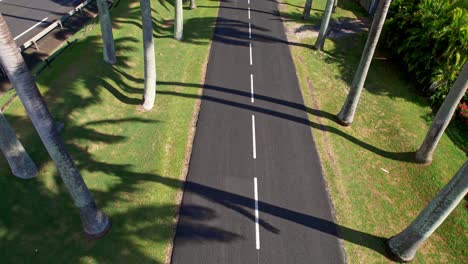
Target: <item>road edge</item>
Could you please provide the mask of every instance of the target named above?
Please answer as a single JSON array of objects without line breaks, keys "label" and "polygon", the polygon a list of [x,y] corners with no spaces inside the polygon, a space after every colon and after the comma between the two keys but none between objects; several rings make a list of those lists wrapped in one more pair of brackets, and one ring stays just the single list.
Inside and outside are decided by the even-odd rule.
[{"label": "road edge", "polygon": [[183,197],[185,192],[185,182],[188,175],[192,153],[193,145],[197,128],[198,123],[198,119],[201,107],[201,97],[203,93],[209,59],[211,57],[213,40],[214,33],[219,15],[219,10],[220,2],[218,1],[217,9],[216,20],[213,26],[213,31],[209,46],[209,51],[202,65],[203,67],[201,73],[201,80],[203,84],[203,88],[198,90],[197,94],[198,98],[196,99],[192,114],[192,119],[189,126],[188,138],[185,153],[184,163],[180,174],[179,179],[183,183],[179,190],[177,191],[175,199],[176,210],[172,225],[172,232],[170,242],[166,250],[164,264],[170,264],[172,259],[174,244],[178,222],[179,222],[179,214],[182,204]]},{"label": "road edge", "polygon": [[[325,191],[327,194],[327,201],[331,214],[334,223],[338,224],[335,207],[332,199],[330,189],[330,185],[326,171],[323,166],[321,159],[321,155],[317,144],[315,138],[312,127],[309,130],[312,138],[312,142],[315,146],[317,156],[319,159],[320,169],[324,183]],[[285,0],[277,0],[278,10],[280,17],[284,30],[286,38],[288,42],[292,42],[292,39],[286,34],[287,30],[285,23],[286,19],[284,11]],[[302,90],[301,83],[299,79],[295,58],[291,49],[291,45],[288,45],[288,50],[292,59],[294,67],[294,71],[299,84],[299,88],[303,105],[305,105],[305,96]],[[344,259],[344,263],[348,263],[348,259],[345,248],[343,240],[341,237],[341,231],[339,227],[336,227],[340,237],[337,237],[341,253]],[[307,120],[311,121],[309,115],[310,114],[306,114]],[[317,117],[317,119],[321,120],[321,117]]]}]

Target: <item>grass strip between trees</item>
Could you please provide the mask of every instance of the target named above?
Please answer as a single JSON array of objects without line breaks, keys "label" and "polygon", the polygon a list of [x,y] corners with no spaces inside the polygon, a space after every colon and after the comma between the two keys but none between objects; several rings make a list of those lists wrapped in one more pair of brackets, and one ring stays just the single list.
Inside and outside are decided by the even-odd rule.
[{"label": "grass strip between trees", "polygon": [[85,180],[102,209],[112,218],[113,226],[109,234],[98,241],[87,240],[82,232],[79,216],[39,138],[35,132],[19,100],[15,101],[5,109],[5,115],[14,128],[28,152],[40,168],[39,177],[26,181],[13,177],[4,158],[0,157],[0,254],[3,263],[162,263],[166,261],[175,226],[175,217],[178,204],[177,195],[181,188],[187,149],[193,124],[193,119],[204,78],[204,73],[218,8],[218,2],[209,0],[199,0],[197,10],[184,10],[185,30],[184,39],[181,43],[172,39],[174,10],[172,1],[152,0],[158,83],[155,108],[151,112],[143,113],[136,111],[136,106],[141,103],[144,83],[143,74],[143,49],[139,0],[121,0],[111,12],[118,63],[112,66],[102,62],[102,45],[99,26],[96,20],[75,35],[76,43],[62,53],[36,80],[55,119],[65,124],[62,135]]},{"label": "grass strip between trees", "polygon": [[[311,109],[309,119],[317,125],[312,129],[320,154],[339,224],[358,232],[341,231],[349,263],[385,263],[390,261],[384,257],[384,240],[390,236],[397,234],[411,222],[430,200],[459,169],[467,157],[464,148],[468,142],[468,131],[458,129],[456,124],[451,125],[442,139],[434,156],[434,162],[429,166],[412,163],[411,158],[422,142],[432,120],[432,116],[428,101],[416,94],[416,89],[398,66],[397,62],[382,50],[376,51],[353,125],[346,128],[336,124],[334,117],[342,107],[364,46],[367,34],[360,34],[327,40],[323,54],[310,49],[316,38],[299,30],[300,34],[289,34],[292,52],[306,106]],[[415,258],[415,263],[466,263],[468,258],[467,246],[468,214],[465,200],[422,247]],[[282,4],[282,12],[289,33],[304,25],[319,25],[326,0],[313,1],[311,20],[301,21],[304,0],[285,0]],[[340,0],[337,12],[333,17],[334,21],[361,18],[364,13],[358,5],[348,0]]]}]

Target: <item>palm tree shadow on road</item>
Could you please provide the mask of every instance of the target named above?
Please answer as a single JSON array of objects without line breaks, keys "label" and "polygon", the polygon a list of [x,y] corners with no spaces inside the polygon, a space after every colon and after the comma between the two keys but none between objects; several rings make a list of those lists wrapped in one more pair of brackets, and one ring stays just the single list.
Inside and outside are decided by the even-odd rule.
[{"label": "palm tree shadow on road", "polygon": [[[306,118],[300,117],[294,115],[281,112],[274,110],[246,104],[208,95],[197,96],[192,94],[168,91],[160,91],[159,94],[167,95],[180,96],[192,98],[199,98],[208,101],[231,106],[269,115],[305,125],[326,132],[332,133],[340,136],[359,146],[380,156],[394,160],[409,162],[413,161],[414,152],[391,152],[378,148],[367,143],[334,127],[313,122]],[[336,122],[336,115],[320,110],[311,108],[304,105],[259,94],[255,94],[255,98],[257,99],[300,110],[313,115],[331,120]],[[238,90],[211,85],[191,84],[176,82],[158,81],[158,84],[170,85],[183,87],[198,88],[202,88],[207,90],[211,90],[222,93],[227,93],[250,98],[250,93],[245,92]]]}]

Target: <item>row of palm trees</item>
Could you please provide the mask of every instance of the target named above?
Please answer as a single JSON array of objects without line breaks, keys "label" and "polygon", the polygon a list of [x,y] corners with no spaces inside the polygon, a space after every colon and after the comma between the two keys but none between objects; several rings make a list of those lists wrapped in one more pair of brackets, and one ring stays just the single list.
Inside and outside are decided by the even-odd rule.
[{"label": "row of palm trees", "polygon": [[[394,259],[398,261],[411,261],[414,257],[417,250],[420,246],[439,226],[468,192],[468,161],[463,166],[451,180],[404,231],[388,240],[386,244]],[[348,126],[352,124],[367,75],[387,14],[391,0],[380,0],[368,36],[359,64],[350,87],[349,93],[341,110],[337,115],[337,120],[341,125]],[[421,163],[431,163],[434,152],[445,130],[449,124],[458,105],[468,89],[468,62],[466,62],[457,79],[437,113],[431,126],[422,144],[415,154],[415,161]],[[338,0],[328,0],[323,15],[319,34],[314,46],[315,50],[323,50],[331,15]],[[312,4],[312,0],[306,0],[303,18],[307,18]]]},{"label": "row of palm trees", "polygon": [[[60,136],[56,125],[17,47],[2,15],[0,13],[0,62],[3,66],[42,141],[55,164],[76,206],[80,211],[80,215],[85,233],[92,237],[100,237],[110,229],[110,220],[96,204],[66,148]],[[468,186],[468,162],[462,168],[407,229],[388,241],[388,246],[398,259],[407,261],[413,258],[418,247],[441,223],[455,207],[458,202],[466,195]],[[337,116],[344,126],[352,123],[370,64],[384,23],[390,0],[381,0],[368,37],[360,63],[344,106]],[[434,150],[453,114],[458,103],[468,87],[468,64],[465,65],[461,73],[436,116],[430,130],[416,156],[423,162],[430,161]],[[141,111],[148,111],[153,108],[156,94],[156,66],[150,0],[140,0],[142,16],[142,27],[144,43],[145,86]],[[7,159],[15,176],[22,178],[31,178],[37,174],[37,168],[0,112],[0,149]],[[106,0],[97,0],[102,33],[104,61],[113,65],[117,61],[113,37],[111,20]],[[322,50],[329,22],[336,0],[328,0],[321,27],[321,31],[315,47]],[[182,0],[176,0],[175,13],[174,39],[181,40],[183,35]],[[196,8],[195,0],[190,5]]]},{"label": "row of palm trees", "polygon": [[[49,154],[56,166],[63,181],[73,200],[75,205],[80,211],[80,215],[85,233],[92,237],[97,237],[101,236],[107,232],[111,225],[110,220],[96,204],[80,173],[68,152],[49,111],[38,89],[34,79],[27,67],[22,56],[19,51],[4,18],[0,13],[0,62],[12,84],[26,111]],[[24,173],[31,173],[26,175],[22,175],[22,178],[33,178],[37,171],[29,158],[24,158],[27,154],[18,142],[14,133],[6,126],[4,120],[1,124],[0,136],[3,145],[12,146],[13,149],[4,149],[2,146],[2,151],[10,164],[18,160],[26,160],[30,169],[25,169]],[[16,157],[20,155],[23,157],[18,159],[10,159],[9,156]],[[16,164],[11,167],[21,166],[23,164]]]},{"label": "row of palm trees", "polygon": [[[381,32],[383,28],[388,10],[392,0],[380,0],[377,8],[359,64],[350,87],[350,90],[341,111],[337,114],[337,119],[341,125],[348,126],[352,124],[363,88],[371,63]],[[422,145],[416,152],[415,157],[415,161],[421,163],[431,163],[434,151],[437,146],[440,139],[451,120],[454,113],[460,101],[466,92],[468,88],[466,84],[468,77],[468,61],[464,66],[457,80],[450,91],[438,112],[428,133]],[[318,50],[323,50],[333,7],[335,0],[328,0],[325,9],[318,38],[313,47]]]},{"label": "row of palm trees", "polygon": [[[143,44],[144,46],[144,77],[145,81],[143,98],[142,103],[139,107],[140,112],[150,111],[154,106],[156,94],[156,63],[154,46],[153,29],[151,10],[151,0],[140,0],[140,4],[142,17]],[[115,64],[117,61],[115,53],[115,48],[112,30],[112,24],[107,0],[97,0],[100,23],[103,42],[103,51],[104,61],[110,64]],[[182,0],[175,0],[174,38],[179,41],[183,39],[183,4]],[[190,0],[190,9],[196,9],[196,4],[195,0]]]},{"label": "row of palm trees", "polygon": [[[27,67],[22,56],[17,48],[16,44],[2,14],[0,12],[0,63],[3,67],[26,111],[49,154],[54,162],[61,177],[74,202],[75,206],[79,209],[84,231],[88,236],[96,238],[105,235],[111,226],[110,220],[106,215],[97,205],[74,162],[67,150],[63,141],[60,136],[58,127],[54,122],[50,113],[38,89],[33,77]],[[156,91],[156,65],[151,10],[151,0],[140,0],[142,19],[142,25],[144,52],[144,72],[145,84],[142,104],[137,108],[142,111],[150,111],[154,106]],[[37,167],[26,151],[0,110],[0,149],[6,158],[14,175],[23,179],[27,179],[35,177],[38,171]],[[103,58],[106,63],[113,64],[117,62],[108,0],[97,0],[97,4],[103,42]],[[174,39],[181,40],[183,36],[183,25],[182,0],[176,0],[175,7],[175,14]],[[195,0],[191,0],[191,9],[196,8]]]}]

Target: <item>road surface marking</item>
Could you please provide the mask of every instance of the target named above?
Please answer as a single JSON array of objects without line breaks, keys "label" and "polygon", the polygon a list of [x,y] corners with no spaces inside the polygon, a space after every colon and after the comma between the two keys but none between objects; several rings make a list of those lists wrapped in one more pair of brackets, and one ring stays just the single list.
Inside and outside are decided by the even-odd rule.
[{"label": "road surface marking", "polygon": [[[250,4],[250,0],[248,0],[248,4]],[[0,0],[0,1],[1,1],[2,0]]]},{"label": "road surface marking", "polygon": [[258,192],[257,179],[258,178],[254,177],[254,189],[255,207],[255,223],[256,241],[256,249],[259,250],[260,248],[260,244],[259,225],[259,221],[258,202]]},{"label": "road surface marking", "polygon": [[251,39],[251,23],[249,23],[249,39]]},{"label": "road surface marking", "polygon": [[42,20],[31,27],[19,35],[14,38],[14,40],[16,40],[22,36],[27,33],[31,30],[33,29],[44,22],[44,21],[48,19],[48,17],[47,17],[43,19]]},{"label": "road surface marking", "polygon": [[250,7],[248,7],[248,19],[251,19],[250,12]]},{"label": "road surface marking", "polygon": [[252,130],[253,146],[253,159],[256,159],[256,140],[255,123],[255,117],[256,116],[252,115]]},{"label": "road surface marking", "polygon": [[250,41],[249,45],[250,43],[250,65],[252,65],[252,44]]},{"label": "road surface marking", "polygon": [[254,103],[254,93],[253,78],[253,74],[250,75],[251,79],[250,77],[251,81],[251,102]]}]

